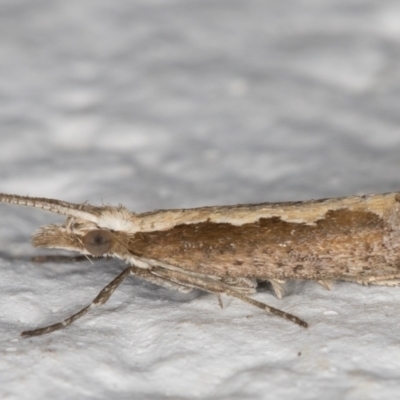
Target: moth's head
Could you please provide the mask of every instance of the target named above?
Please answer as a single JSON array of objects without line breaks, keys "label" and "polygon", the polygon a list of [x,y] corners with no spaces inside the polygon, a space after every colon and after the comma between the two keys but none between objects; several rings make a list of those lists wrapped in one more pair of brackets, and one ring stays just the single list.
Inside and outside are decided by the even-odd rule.
[{"label": "moth's head", "polygon": [[47,225],[40,228],[32,237],[32,243],[34,247],[57,248],[67,250],[77,251],[83,254],[98,256],[112,255],[117,239],[117,235],[115,231],[111,229],[105,229],[90,221],[69,217],[63,225]]},{"label": "moth's head", "polygon": [[67,216],[66,221],[60,225],[51,224],[42,227],[33,235],[32,243],[35,247],[56,248],[67,250],[77,251],[83,254],[95,256],[115,256],[123,258],[128,255],[129,241],[136,229],[133,222],[134,214],[130,212],[124,207],[120,206],[116,207],[106,206],[99,207],[86,204],[74,204],[52,199],[36,198],[13,195],[0,194],[0,202],[3,202],[39,208]]}]

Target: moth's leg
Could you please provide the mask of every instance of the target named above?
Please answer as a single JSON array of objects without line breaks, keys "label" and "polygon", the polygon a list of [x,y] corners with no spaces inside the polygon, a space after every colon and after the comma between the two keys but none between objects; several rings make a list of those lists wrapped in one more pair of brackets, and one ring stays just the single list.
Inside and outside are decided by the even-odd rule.
[{"label": "moth's leg", "polygon": [[237,291],[244,294],[254,294],[258,285],[258,283],[256,279],[252,279],[243,277],[226,277],[221,279],[221,283],[222,282]]},{"label": "moth's leg", "polygon": [[92,306],[97,305],[101,305],[107,302],[107,301],[116,289],[123,281],[125,278],[131,274],[131,266],[122,271],[115,279],[113,279],[110,283],[104,287],[92,302],[92,303],[82,309],[76,313],[64,320],[55,324],[45,327],[28,331],[25,331],[20,334],[24,337],[28,337],[37,336],[49,333],[66,327],[71,324],[76,320],[80,318],[86,314]]},{"label": "moth's leg", "polygon": [[217,297],[218,303],[221,309],[223,309],[224,306],[223,303],[222,299],[220,294],[218,292]]},{"label": "moth's leg", "polygon": [[386,280],[380,280],[368,282],[368,284],[373,285],[391,286],[399,286],[400,284],[400,279],[388,279]]},{"label": "moth's leg", "polygon": [[392,286],[396,286],[400,285],[400,274],[394,274],[390,276],[374,276],[358,280],[353,280],[353,282],[364,285],[379,285]]},{"label": "moth's leg", "polygon": [[269,280],[269,281],[271,284],[277,298],[282,299],[282,298],[286,291],[285,281],[283,280]]},{"label": "moth's leg", "polygon": [[223,293],[240,299],[267,312],[293,322],[303,327],[308,327],[308,324],[304,321],[297,317],[258,301],[244,295],[222,282],[205,277],[201,277],[159,267],[154,267],[149,272],[176,283],[214,293]]},{"label": "moth's leg", "polygon": [[[188,286],[182,282],[173,281],[168,278],[159,276],[152,273],[152,269],[148,270],[136,267],[132,267],[131,272],[132,274],[145,280],[156,285],[164,287],[168,289],[175,289],[187,293],[193,290],[194,286]],[[223,309],[223,304],[222,299],[220,293],[217,293],[217,297],[218,303],[221,309]]]},{"label": "moth's leg", "polygon": [[153,284],[169,289],[178,290],[185,293],[188,293],[193,290],[193,287],[189,287],[180,283],[174,282],[168,279],[166,279],[160,276],[155,275],[149,271],[153,269],[145,269],[133,266],[131,268],[131,274]]},{"label": "moth's leg", "polygon": [[[220,281],[237,291],[244,294],[251,294],[255,293],[258,283],[256,279],[251,279],[243,277],[236,277],[232,278],[227,276]],[[220,294],[217,294],[218,303],[221,309],[223,309],[223,302]]]},{"label": "moth's leg", "polygon": [[333,282],[329,280],[318,280],[317,283],[319,284],[327,290],[331,290],[332,286],[333,286]]},{"label": "moth's leg", "polygon": [[[223,278],[221,281],[233,289],[239,292],[247,295],[255,293],[258,283],[256,279],[251,279],[243,277],[236,277],[234,278]],[[286,280],[270,279],[267,281],[269,281],[275,294],[277,298],[282,299],[286,291]]]},{"label": "moth's leg", "polygon": [[31,257],[31,261],[35,263],[72,263],[86,261],[90,260],[91,261],[97,259],[95,258],[90,256],[80,255],[75,256],[51,255],[43,255],[41,256],[37,256]]}]

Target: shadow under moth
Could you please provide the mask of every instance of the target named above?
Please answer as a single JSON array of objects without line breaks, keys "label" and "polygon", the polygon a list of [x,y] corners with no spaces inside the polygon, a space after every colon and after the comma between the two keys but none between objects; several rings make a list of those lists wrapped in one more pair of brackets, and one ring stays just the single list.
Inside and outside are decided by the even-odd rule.
[{"label": "shadow under moth", "polygon": [[30,337],[49,333],[67,326],[87,313],[92,306],[104,304],[127,276],[132,275],[164,287],[187,291],[195,289],[217,294],[221,306],[220,294],[224,294],[235,297],[267,312],[307,328],[307,323],[299,318],[249,297],[256,289],[259,282],[269,281],[279,299],[285,293],[285,282],[289,280],[314,280],[329,290],[333,281],[339,280],[359,283],[394,286],[400,284],[400,193],[380,194],[298,202],[266,203],[247,205],[204,207],[188,209],[160,210],[138,214],[131,212],[123,206],[95,206],[88,204],[74,204],[58,200],[6,194],[0,194],[0,202],[38,208],[67,216],[64,224],[43,226],[32,237],[32,246],[75,251],[87,256],[102,257],[115,257],[125,261],[128,266],[114,279],[102,289],[92,303],[61,322],[42,328],[22,332],[22,336]]}]

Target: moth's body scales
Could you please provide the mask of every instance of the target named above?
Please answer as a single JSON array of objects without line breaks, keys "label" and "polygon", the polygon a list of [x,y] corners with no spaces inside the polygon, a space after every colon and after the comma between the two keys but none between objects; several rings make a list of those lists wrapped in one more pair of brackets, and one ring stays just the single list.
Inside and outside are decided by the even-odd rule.
[{"label": "moth's body scales", "polygon": [[[310,279],[319,280],[334,279],[357,280],[364,278],[392,275],[400,272],[399,253],[389,232],[383,235],[388,227],[380,218],[369,212],[349,212],[344,210],[331,212],[323,219],[316,222],[314,226],[301,223],[287,223],[276,217],[260,219],[258,222],[237,226],[226,223],[214,223],[208,222],[188,225],[182,224],[166,231],[162,231],[134,234],[129,244],[136,256],[156,260],[194,272],[222,277],[244,277],[262,280],[275,279]],[[387,245],[392,247],[393,251],[388,254]]]},{"label": "moth's body scales", "polygon": [[[69,216],[63,225],[46,225],[34,235],[32,243],[36,246],[74,250],[85,254],[113,256],[126,261],[130,266],[103,290],[92,304],[103,304],[127,275],[132,274],[161,285],[183,289],[198,288],[215,293],[225,293],[239,298],[272,313],[306,326],[304,321],[249,298],[243,294],[253,292],[258,281],[270,280],[276,293],[280,298],[284,290],[283,283],[288,279],[305,279],[317,281],[328,289],[332,280],[343,280],[364,283],[395,285],[400,284],[400,193],[383,194],[301,202],[211,207],[177,210],[160,210],[139,214],[132,213],[122,206],[115,207],[107,206],[98,207],[87,204],[73,204],[56,200],[0,194],[0,201],[40,208]],[[89,310],[89,306],[60,324],[25,333],[30,336],[50,332],[69,324]]]}]

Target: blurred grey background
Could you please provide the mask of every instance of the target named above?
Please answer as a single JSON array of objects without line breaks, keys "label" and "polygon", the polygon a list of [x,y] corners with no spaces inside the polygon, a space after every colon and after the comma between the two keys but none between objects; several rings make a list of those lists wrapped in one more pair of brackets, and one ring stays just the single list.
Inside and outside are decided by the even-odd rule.
[{"label": "blurred grey background", "polygon": [[[395,1],[200,1],[97,1],[3,1],[0,7],[0,68],[1,180],[3,190],[77,198],[83,193],[91,199],[131,202],[140,209],[197,205],[226,202],[251,202],[342,195],[351,193],[394,190],[400,186],[398,177],[400,136],[398,132],[400,5]],[[80,171],[73,177],[65,177],[66,172]]]}]

